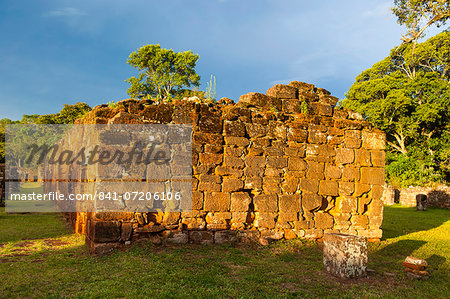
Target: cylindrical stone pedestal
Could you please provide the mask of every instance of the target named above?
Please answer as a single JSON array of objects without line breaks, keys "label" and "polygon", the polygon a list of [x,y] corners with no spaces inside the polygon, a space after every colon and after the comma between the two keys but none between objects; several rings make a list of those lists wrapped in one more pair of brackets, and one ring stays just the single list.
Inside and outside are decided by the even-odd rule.
[{"label": "cylindrical stone pedestal", "polygon": [[366,237],[360,236],[335,233],[326,233],[324,236],[324,265],[325,271],[335,276],[342,278],[356,278],[366,275],[367,261],[367,241]]}]

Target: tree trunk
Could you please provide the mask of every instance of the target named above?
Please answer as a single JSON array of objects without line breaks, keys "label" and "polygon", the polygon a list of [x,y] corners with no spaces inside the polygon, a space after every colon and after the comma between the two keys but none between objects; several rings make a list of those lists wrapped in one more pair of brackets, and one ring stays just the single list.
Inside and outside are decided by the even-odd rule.
[{"label": "tree trunk", "polygon": [[398,145],[391,142],[387,142],[388,144],[401,153],[405,155],[408,153],[405,144],[405,139],[406,139],[401,132],[399,133],[394,133],[393,135],[395,138],[398,144]]}]

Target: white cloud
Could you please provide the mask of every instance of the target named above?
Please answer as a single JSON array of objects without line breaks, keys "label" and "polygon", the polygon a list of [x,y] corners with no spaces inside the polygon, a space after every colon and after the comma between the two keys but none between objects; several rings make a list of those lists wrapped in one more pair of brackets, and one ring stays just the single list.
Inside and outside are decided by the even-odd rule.
[{"label": "white cloud", "polygon": [[43,14],[43,16],[50,17],[55,17],[74,16],[81,16],[86,15],[86,13],[76,8],[70,7],[64,7],[66,8],[57,9],[49,11]]}]

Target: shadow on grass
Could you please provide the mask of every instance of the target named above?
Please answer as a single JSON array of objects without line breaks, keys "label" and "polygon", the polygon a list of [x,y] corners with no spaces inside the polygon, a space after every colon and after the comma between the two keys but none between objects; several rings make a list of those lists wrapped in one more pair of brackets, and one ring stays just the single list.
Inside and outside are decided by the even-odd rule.
[{"label": "shadow on grass", "polygon": [[382,226],[384,239],[388,239],[420,231],[429,230],[438,227],[450,219],[450,210],[435,208],[430,208],[426,211],[416,211],[416,208],[396,207],[385,206],[384,211],[384,218]]},{"label": "shadow on grass", "polygon": [[[403,268],[402,263],[407,256],[414,256],[414,252],[419,249],[423,246],[429,242],[418,240],[407,240],[400,240],[387,246],[386,246],[370,255],[370,266],[374,266],[377,270],[393,272],[403,272]],[[434,271],[438,269],[446,262],[446,258],[438,254],[434,254],[426,258],[429,266],[428,270]]]},{"label": "shadow on grass", "polygon": [[407,256],[411,255],[414,251],[418,249],[422,246],[427,243],[426,241],[416,240],[400,240],[387,246],[376,252],[376,255],[384,257],[384,256],[396,258],[403,259]]},{"label": "shadow on grass", "polygon": [[432,255],[426,259],[432,270],[438,269],[440,266],[446,262],[446,258],[442,256],[434,254]]}]

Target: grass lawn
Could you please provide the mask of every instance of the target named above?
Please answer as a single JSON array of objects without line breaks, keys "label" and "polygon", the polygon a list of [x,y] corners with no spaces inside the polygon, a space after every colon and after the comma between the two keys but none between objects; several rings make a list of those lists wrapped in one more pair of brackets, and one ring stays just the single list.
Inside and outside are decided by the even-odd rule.
[{"label": "grass lawn", "polygon": [[[89,256],[82,237],[74,235],[58,214],[7,214],[0,210],[0,297],[59,297],[63,296],[80,297],[296,297],[371,297],[450,298],[450,210],[430,209],[425,212],[416,212],[414,208],[386,207],[383,226],[384,241],[369,246],[369,267],[377,272],[360,280],[342,281],[323,273],[321,245],[314,242],[288,241],[276,243],[266,247],[244,245],[210,246],[191,245],[166,247],[143,243],[122,251],[98,258]],[[426,259],[429,263],[430,280],[418,281],[405,276],[401,263],[407,254]]]}]

